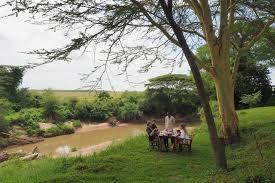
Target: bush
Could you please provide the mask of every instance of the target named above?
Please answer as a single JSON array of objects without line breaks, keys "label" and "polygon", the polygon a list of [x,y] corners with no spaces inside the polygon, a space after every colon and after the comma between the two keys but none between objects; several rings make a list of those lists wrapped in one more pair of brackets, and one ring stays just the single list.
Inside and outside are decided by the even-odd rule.
[{"label": "bush", "polygon": [[6,138],[0,136],[0,148],[3,148],[8,146],[8,142],[7,138]]},{"label": "bush", "polygon": [[70,134],[74,133],[74,128],[66,125],[59,125],[52,127],[46,130],[45,134],[44,132],[44,137],[52,137],[61,135]]},{"label": "bush", "polygon": [[73,120],[72,124],[74,128],[80,128],[81,127],[81,123],[80,120]]},{"label": "bush", "polygon": [[18,112],[12,113],[6,116],[5,119],[11,124],[15,124],[22,125],[25,129],[28,135],[30,136],[37,135],[41,135],[43,132],[40,130],[39,125],[38,123],[44,121],[43,116],[43,111],[42,109],[30,108],[28,109],[24,109]]},{"label": "bush", "polygon": [[92,101],[86,100],[80,100],[76,105],[76,116],[78,119],[87,120],[105,120],[112,116],[111,111],[110,113],[110,108],[107,102],[96,100]]},{"label": "bush", "polygon": [[44,114],[46,118],[49,118],[49,120],[57,120],[59,116],[58,112],[60,103],[59,102],[57,98],[56,98],[51,90],[47,90],[43,93],[42,98],[42,107],[44,111]]},{"label": "bush", "polygon": [[61,125],[60,127],[62,131],[62,134],[70,134],[74,133],[74,128],[70,126],[66,125]]},{"label": "bush", "polygon": [[75,118],[76,110],[76,105],[78,101],[78,99],[73,97],[69,97],[71,98],[68,98],[63,101],[63,105],[66,109],[67,116],[68,118],[66,119],[73,119]]},{"label": "bush", "polygon": [[5,119],[9,122],[13,124],[26,125],[27,125],[28,122],[36,122],[36,123],[44,121],[43,115],[43,111],[42,109],[32,108],[27,108],[29,109],[24,109],[18,112],[12,113],[6,116]]},{"label": "bush", "polygon": [[138,119],[140,118],[142,113],[141,112],[139,109],[139,105],[138,105],[134,103],[124,103],[124,105],[120,107],[118,113],[117,118],[120,120],[125,120],[123,121],[130,120]]},{"label": "bush", "polygon": [[5,145],[7,144],[4,137],[7,137],[3,134],[2,133],[6,133],[8,132],[10,128],[9,124],[0,113],[0,132],[3,132],[1,133],[0,133],[0,147]]},{"label": "bush", "polygon": [[62,105],[61,107],[60,105],[57,111],[57,114],[56,119],[59,121],[63,121],[61,122],[72,119],[74,116],[74,115],[71,110],[70,110],[68,106],[66,106]]},{"label": "bush", "polygon": [[41,94],[39,94],[35,92],[30,91],[26,88],[21,88],[23,89],[17,89],[16,94],[13,101],[14,105],[14,109],[17,111],[19,111],[24,108],[37,108],[41,107],[41,101],[42,97]]},{"label": "bush", "polygon": [[257,92],[252,94],[243,95],[241,98],[241,103],[247,104],[250,108],[256,106],[256,104],[258,104],[261,100],[262,96],[260,91]]},{"label": "bush", "polygon": [[12,112],[13,112],[13,105],[9,100],[2,98],[0,98],[0,116],[1,114],[4,115],[8,114]]}]

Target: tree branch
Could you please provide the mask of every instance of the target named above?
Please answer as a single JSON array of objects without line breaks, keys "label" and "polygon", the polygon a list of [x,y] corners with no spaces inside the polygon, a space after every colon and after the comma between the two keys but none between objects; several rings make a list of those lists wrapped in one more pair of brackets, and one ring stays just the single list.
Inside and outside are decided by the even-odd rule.
[{"label": "tree branch", "polygon": [[267,31],[271,24],[273,24],[275,20],[275,16],[274,16],[269,20],[268,20],[263,29],[254,37],[253,38],[250,42],[246,43],[243,47],[238,50],[234,63],[234,66],[232,72],[232,76],[235,86],[235,80],[238,72],[238,68],[240,63],[241,56],[248,52],[251,47],[261,38],[263,34]]},{"label": "tree branch", "polygon": [[131,0],[140,10],[143,14],[150,22],[151,24],[159,29],[171,42],[178,46],[180,46],[177,40],[166,31],[165,28],[161,27],[163,26],[161,25],[155,21],[154,20],[149,14],[148,12],[141,3],[136,0]]}]

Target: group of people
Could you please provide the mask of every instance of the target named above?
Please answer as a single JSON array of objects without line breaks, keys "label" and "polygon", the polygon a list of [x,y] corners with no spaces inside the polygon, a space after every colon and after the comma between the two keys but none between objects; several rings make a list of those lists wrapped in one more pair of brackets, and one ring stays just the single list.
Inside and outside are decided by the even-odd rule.
[{"label": "group of people", "polygon": [[[173,134],[175,138],[171,138],[171,143],[173,146],[174,149],[176,146],[181,140],[186,139],[190,139],[190,137],[186,129],[186,125],[185,124],[181,124],[178,128],[175,129],[175,119],[170,113],[166,113],[168,114],[165,117],[165,127],[164,131],[160,132],[158,128],[157,127],[156,122],[155,120],[147,122],[147,126],[146,131],[148,135],[149,139],[149,141],[152,141],[157,138],[160,134],[160,133],[171,133]],[[164,144],[167,149],[168,147],[168,138],[164,138]]]}]

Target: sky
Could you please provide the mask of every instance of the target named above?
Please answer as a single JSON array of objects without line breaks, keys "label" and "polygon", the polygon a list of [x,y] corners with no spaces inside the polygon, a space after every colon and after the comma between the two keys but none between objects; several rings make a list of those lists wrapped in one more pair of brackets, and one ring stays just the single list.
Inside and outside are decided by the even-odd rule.
[{"label": "sky", "polygon": [[[64,32],[48,30],[48,27],[44,25],[35,25],[27,22],[25,18],[21,16],[17,17],[13,16],[4,19],[0,19],[0,65],[24,65],[28,63],[42,62],[37,57],[22,53],[38,49],[45,48],[49,49],[59,47],[65,44],[69,40],[64,36]],[[33,89],[45,89],[49,88],[54,89],[79,89],[85,86],[85,83],[81,81],[82,76],[81,75],[89,72],[98,64],[98,60],[103,59],[101,55],[97,52],[93,53],[88,53],[84,55],[76,54],[71,62],[57,62],[37,67],[26,71],[21,87]],[[171,73],[172,69],[162,64],[155,64],[153,68],[146,73],[139,73],[138,70],[140,63],[135,63],[128,70],[129,79],[124,75],[116,75],[122,71],[116,66],[112,66],[108,70],[110,80],[105,76],[102,81],[101,89],[107,90],[124,91],[122,90],[137,91],[144,90],[144,83],[148,81],[148,79],[159,75]],[[174,68],[173,73],[188,74],[190,69],[186,61],[180,67],[178,66]],[[275,83],[275,69],[273,69],[270,76],[274,85]],[[101,45],[99,50],[104,49],[104,45]],[[96,75],[92,77],[97,77]]]}]

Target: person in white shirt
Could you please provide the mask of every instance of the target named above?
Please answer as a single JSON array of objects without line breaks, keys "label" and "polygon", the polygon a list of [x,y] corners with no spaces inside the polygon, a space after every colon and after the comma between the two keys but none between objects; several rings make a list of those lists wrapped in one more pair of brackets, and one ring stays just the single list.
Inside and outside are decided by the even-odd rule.
[{"label": "person in white shirt", "polygon": [[182,124],[181,126],[180,124],[180,138],[185,139],[191,139],[186,129],[186,125]]},{"label": "person in white shirt", "polygon": [[168,112],[165,118],[165,129],[169,131],[173,131],[173,130],[175,123],[175,118]]}]

